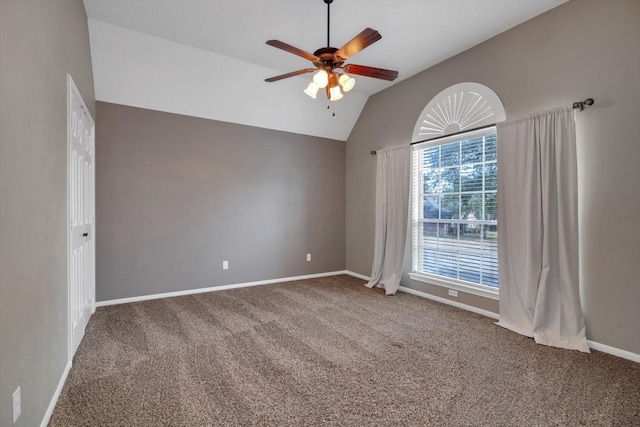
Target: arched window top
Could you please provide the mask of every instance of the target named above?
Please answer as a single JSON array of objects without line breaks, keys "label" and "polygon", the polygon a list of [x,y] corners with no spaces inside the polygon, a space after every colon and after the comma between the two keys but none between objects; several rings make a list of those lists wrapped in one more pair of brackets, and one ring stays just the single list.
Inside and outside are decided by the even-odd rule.
[{"label": "arched window top", "polygon": [[452,86],[442,91],[429,102],[420,115],[415,126],[411,142],[416,142],[469,130],[503,121],[506,119],[503,105],[496,93],[488,87],[478,83],[470,82],[464,82]]}]

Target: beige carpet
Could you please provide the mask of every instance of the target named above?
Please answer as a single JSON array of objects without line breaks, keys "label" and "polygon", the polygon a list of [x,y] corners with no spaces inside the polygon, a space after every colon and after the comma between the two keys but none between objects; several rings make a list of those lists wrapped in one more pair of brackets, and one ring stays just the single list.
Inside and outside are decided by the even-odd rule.
[{"label": "beige carpet", "polygon": [[364,288],[362,280],[346,276],[331,277],[99,308],[91,319],[49,426],[340,426],[463,426],[640,425],[640,364],[597,352],[585,354],[537,345],[532,341],[495,325],[491,319],[407,294],[385,297],[381,291]]}]

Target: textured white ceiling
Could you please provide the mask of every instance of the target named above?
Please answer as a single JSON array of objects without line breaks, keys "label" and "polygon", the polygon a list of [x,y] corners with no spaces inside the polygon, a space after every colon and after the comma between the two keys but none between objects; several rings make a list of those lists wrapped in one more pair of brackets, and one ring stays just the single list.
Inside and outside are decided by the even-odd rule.
[{"label": "textured white ceiling", "polygon": [[382,39],[351,58],[349,63],[399,70],[399,77],[394,83],[355,75],[356,87],[341,100],[329,103],[320,93],[316,101],[302,93],[311,76],[305,75],[271,83],[264,82],[264,78],[308,67],[309,61],[264,44],[267,39],[277,39],[309,52],[326,45],[326,4],[321,0],[84,0],[89,21],[96,96],[98,100],[341,140],[346,140],[369,96],[562,3],[567,0],[335,0],[331,6],[331,46],[339,47],[368,26],[382,33]]}]

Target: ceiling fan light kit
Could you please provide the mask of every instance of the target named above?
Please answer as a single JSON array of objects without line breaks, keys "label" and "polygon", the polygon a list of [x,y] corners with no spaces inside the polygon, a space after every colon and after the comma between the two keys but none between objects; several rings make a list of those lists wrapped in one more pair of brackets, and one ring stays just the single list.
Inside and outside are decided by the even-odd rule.
[{"label": "ceiling fan light kit", "polygon": [[314,99],[316,99],[317,91],[318,93],[319,88],[314,82],[310,82],[308,86],[304,91],[307,95]]},{"label": "ceiling fan light kit", "polygon": [[[303,92],[315,99],[319,89],[325,88],[327,97],[331,102],[343,98],[343,92],[349,92],[355,85],[355,79],[346,73],[392,81],[399,75],[397,71],[352,64],[343,64],[352,56],[381,39],[381,35],[377,31],[370,28],[367,28],[339,49],[331,47],[320,48],[312,54],[277,40],[267,40],[267,44],[302,57],[312,62],[316,68],[308,68],[265,79],[266,82],[273,82],[298,75],[315,72],[311,82]],[[330,27],[330,5],[334,0],[323,0],[327,5],[327,45],[330,45],[329,31]]]},{"label": "ceiling fan light kit", "polygon": [[341,99],[343,96],[338,86],[335,86],[330,89],[330,95],[329,100],[334,101]]},{"label": "ceiling fan light kit", "polygon": [[345,93],[350,91],[355,85],[355,79],[351,77],[348,74],[344,73],[340,75],[339,80],[340,85],[342,86]]},{"label": "ceiling fan light kit", "polygon": [[321,69],[314,75],[313,79],[313,83],[314,83],[320,88],[325,88],[327,85],[329,81],[329,76],[327,72],[325,70]]}]

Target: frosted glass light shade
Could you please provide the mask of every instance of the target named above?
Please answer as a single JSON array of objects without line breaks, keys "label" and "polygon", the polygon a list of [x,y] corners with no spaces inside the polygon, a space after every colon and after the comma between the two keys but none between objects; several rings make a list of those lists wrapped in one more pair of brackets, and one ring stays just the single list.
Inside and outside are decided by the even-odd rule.
[{"label": "frosted glass light shade", "polygon": [[339,86],[335,86],[331,88],[330,89],[330,101],[335,101],[340,99],[344,96],[343,95],[340,90]]},{"label": "frosted glass light shade", "polygon": [[316,95],[319,89],[319,88],[314,82],[310,82],[308,86],[304,91],[307,95],[314,99],[316,99]]},{"label": "frosted glass light shade", "polygon": [[351,90],[355,85],[355,79],[346,74],[347,73],[340,75],[339,82],[342,86],[345,93]]},{"label": "frosted glass light shade", "polygon": [[319,70],[314,76],[313,78],[313,82],[317,85],[318,88],[325,88],[327,85],[329,80],[327,72],[323,70]]}]

